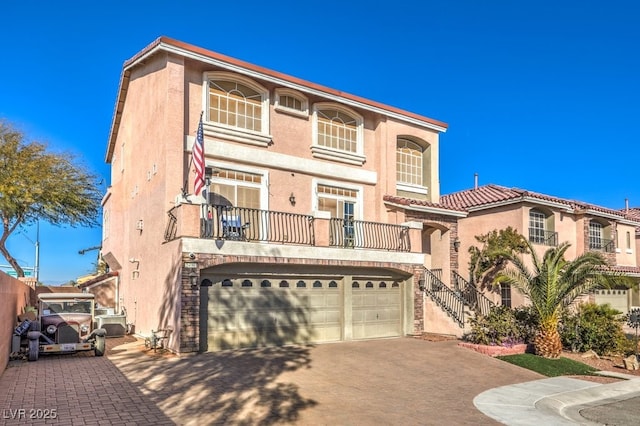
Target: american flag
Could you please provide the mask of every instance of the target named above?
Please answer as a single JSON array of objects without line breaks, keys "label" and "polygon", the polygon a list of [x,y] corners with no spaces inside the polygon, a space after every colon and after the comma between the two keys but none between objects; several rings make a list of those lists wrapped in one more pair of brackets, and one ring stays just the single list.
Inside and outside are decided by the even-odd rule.
[{"label": "american flag", "polygon": [[204,151],[203,128],[202,115],[201,115],[198,127],[196,139],[193,146],[192,153],[192,158],[196,171],[196,175],[194,185],[194,191],[195,195],[200,195],[205,183],[205,170]]}]

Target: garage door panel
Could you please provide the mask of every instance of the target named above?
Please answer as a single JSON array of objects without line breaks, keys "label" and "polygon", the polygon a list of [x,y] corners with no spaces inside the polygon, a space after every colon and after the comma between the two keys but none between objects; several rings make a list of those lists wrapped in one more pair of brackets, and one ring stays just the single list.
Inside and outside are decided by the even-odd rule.
[{"label": "garage door panel", "polygon": [[206,293],[206,330],[201,330],[207,337],[208,350],[214,350],[235,347],[248,347],[278,345],[289,343],[303,343],[341,340],[342,325],[341,320],[342,315],[341,296],[337,283],[332,287],[328,286],[329,281],[281,280],[271,279],[267,281],[260,277],[224,279],[225,286],[221,286],[221,280],[208,287],[203,288]]},{"label": "garage door panel", "polygon": [[401,336],[401,295],[399,286],[391,288],[386,287],[385,284],[378,282],[368,282],[367,286],[354,288],[353,299],[353,333],[354,339],[361,339],[387,337]]}]

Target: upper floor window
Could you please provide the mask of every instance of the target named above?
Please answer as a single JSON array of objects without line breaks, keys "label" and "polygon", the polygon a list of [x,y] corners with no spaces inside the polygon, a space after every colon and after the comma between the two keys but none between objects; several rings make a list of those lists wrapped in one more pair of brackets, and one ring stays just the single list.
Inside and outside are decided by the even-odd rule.
[{"label": "upper floor window", "polygon": [[205,73],[205,95],[206,115],[205,130],[217,137],[229,138],[233,140],[246,139],[246,142],[265,145],[271,141],[267,137],[269,130],[269,94],[268,90],[249,79],[235,74],[223,72]]},{"label": "upper floor window", "polygon": [[275,108],[276,110],[304,117],[308,117],[308,101],[306,97],[299,93],[290,89],[280,88],[276,89],[275,104]]},{"label": "upper floor window", "polygon": [[397,176],[397,181],[401,183],[422,186],[423,184],[423,148],[418,144],[405,138],[399,138],[397,144],[396,156]]},{"label": "upper floor window", "polygon": [[331,104],[317,104],[314,109],[313,140],[312,152],[314,156],[360,165],[364,163],[363,148],[363,120],[359,115],[343,107]]},{"label": "upper floor window", "polygon": [[615,252],[614,241],[609,239],[605,239],[605,231],[610,229],[609,226],[606,226],[601,223],[594,220],[589,221],[589,249],[594,250],[601,250],[607,252]]},{"label": "upper floor window", "polygon": [[396,185],[397,195],[418,198],[425,198],[428,194],[428,188],[432,185],[430,171],[428,166],[430,163],[430,144],[424,141],[416,139],[412,137],[398,136],[396,143]]},{"label": "upper floor window", "polygon": [[540,209],[531,209],[529,212],[529,241],[536,244],[541,244],[551,246],[557,246],[557,232],[553,232],[553,222],[552,224],[553,215],[548,215]]},{"label": "upper floor window", "polygon": [[626,248],[627,250],[631,250],[631,234],[628,230],[626,233]]},{"label": "upper floor window", "polygon": [[589,240],[590,248],[595,249],[602,249],[602,224],[592,221],[589,225]]}]

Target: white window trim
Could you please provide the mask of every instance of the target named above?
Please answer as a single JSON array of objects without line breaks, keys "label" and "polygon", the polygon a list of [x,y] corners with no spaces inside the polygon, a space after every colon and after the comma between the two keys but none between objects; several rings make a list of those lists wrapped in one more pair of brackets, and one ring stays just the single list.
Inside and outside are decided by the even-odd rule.
[{"label": "white window trim", "polygon": [[[275,96],[274,109],[281,112],[305,118],[308,118],[309,114],[309,105],[308,98],[300,93],[294,90],[286,88],[279,88],[275,90]],[[302,106],[302,110],[298,110],[281,105],[279,101],[281,96],[289,96],[297,99],[301,101]]]},{"label": "white window trim", "polygon": [[[245,182],[243,183],[247,186],[252,186],[260,189],[260,210],[268,210],[269,194],[268,195],[269,179],[269,174],[267,170],[260,168],[248,167],[243,165],[239,165],[235,163],[230,163],[219,161],[212,162],[207,160],[205,166],[208,168],[218,168],[228,170],[232,170],[244,173],[247,173],[261,176],[261,184],[253,184]],[[238,182],[228,179],[223,179],[217,178],[215,175],[210,178],[211,183],[217,182],[221,183]]]},{"label": "white window trim", "polygon": [[[355,165],[363,165],[367,158],[364,156],[363,117],[354,111],[339,104],[326,102],[314,104],[312,118],[312,145],[311,150],[313,157],[332,160]],[[335,109],[343,112],[353,117],[356,121],[356,152],[354,153],[335,149],[318,145],[318,118],[317,111],[320,109]]]},{"label": "white window trim", "polygon": [[[344,182],[323,179],[313,178],[312,180],[311,203],[313,214],[316,217],[324,215],[324,212],[320,212],[318,204],[318,186],[321,185],[331,186],[351,190],[357,193],[355,200],[355,207],[354,212],[356,220],[363,220],[363,187],[358,185],[349,184]],[[345,197],[341,199],[348,199]]]},{"label": "white window trim", "polygon": [[[204,134],[210,136],[232,141],[241,142],[264,147],[269,146],[272,142],[272,137],[269,132],[270,127],[269,116],[269,102],[270,104],[269,91],[265,87],[246,77],[236,74],[228,72],[205,72],[203,75],[202,103],[204,112],[203,127]],[[263,97],[261,114],[262,130],[259,132],[226,125],[209,121],[208,115],[209,107],[209,80],[215,80],[217,79],[228,80],[238,82],[247,86],[261,93]]]},{"label": "white window trim", "polygon": [[397,191],[401,191],[410,192],[423,195],[428,195],[428,187],[424,186],[412,185],[410,184],[397,182],[396,185],[396,189]]}]

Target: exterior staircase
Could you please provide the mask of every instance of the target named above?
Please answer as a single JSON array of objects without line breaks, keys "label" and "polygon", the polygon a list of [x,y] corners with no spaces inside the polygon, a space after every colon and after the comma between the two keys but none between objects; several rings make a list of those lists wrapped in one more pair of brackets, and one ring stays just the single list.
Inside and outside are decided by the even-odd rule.
[{"label": "exterior staircase", "polygon": [[423,274],[423,278],[420,282],[420,290],[425,293],[425,332],[452,335],[459,337],[470,331],[470,324],[469,319],[479,315],[486,315],[494,303],[485,296],[456,272],[452,272],[451,277],[452,287],[445,284],[442,279],[442,270],[438,269],[429,270],[425,268]]}]

